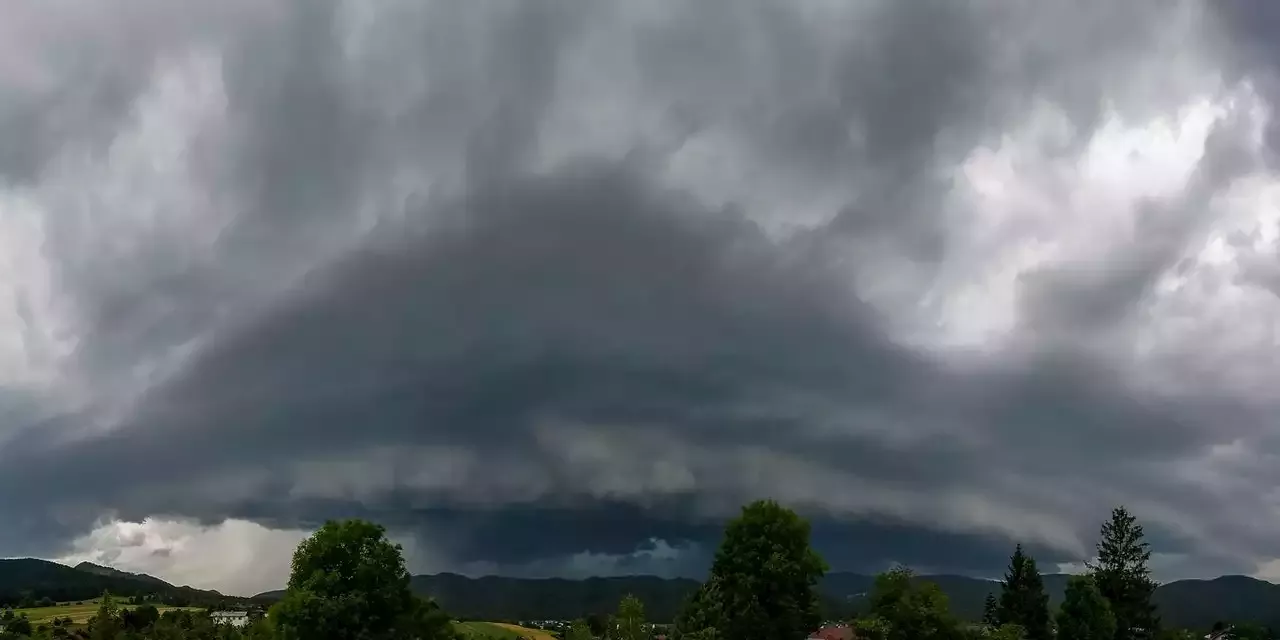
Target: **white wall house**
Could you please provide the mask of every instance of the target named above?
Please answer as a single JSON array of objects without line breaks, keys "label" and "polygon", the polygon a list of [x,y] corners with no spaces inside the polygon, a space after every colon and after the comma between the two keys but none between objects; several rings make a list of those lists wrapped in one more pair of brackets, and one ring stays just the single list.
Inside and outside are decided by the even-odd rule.
[{"label": "white wall house", "polygon": [[247,611],[214,611],[209,614],[215,624],[227,624],[236,627],[241,627],[247,624],[249,620]]}]

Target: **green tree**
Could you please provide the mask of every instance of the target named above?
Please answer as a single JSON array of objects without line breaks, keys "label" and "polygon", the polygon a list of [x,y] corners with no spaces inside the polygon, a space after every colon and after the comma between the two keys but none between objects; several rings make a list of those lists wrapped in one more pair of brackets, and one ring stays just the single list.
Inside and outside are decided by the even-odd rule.
[{"label": "green tree", "polygon": [[1019,625],[1011,623],[1005,623],[988,630],[986,637],[990,640],[1023,640],[1026,636],[1026,632],[1024,628]]},{"label": "green tree", "polygon": [[425,640],[444,639],[454,639],[460,636],[453,624],[452,618],[434,600],[415,596],[412,606],[400,616],[397,622],[397,628],[403,632],[401,637],[406,637]]},{"label": "green tree", "polygon": [[1231,640],[1270,640],[1274,637],[1269,629],[1257,623],[1251,622],[1242,622],[1232,626],[1230,633]]},{"label": "green tree", "polygon": [[1114,640],[1116,623],[1108,603],[1089,576],[1074,576],[1068,581],[1062,605],[1057,616],[1058,640]]},{"label": "green tree", "polygon": [[566,640],[592,640],[593,636],[591,631],[586,621],[582,619],[578,619],[571,623],[566,635]]},{"label": "green tree", "polygon": [[110,593],[104,592],[97,612],[89,621],[89,632],[91,640],[115,640],[122,630],[121,610]]},{"label": "green tree", "polygon": [[899,567],[877,576],[870,598],[870,615],[884,622],[884,640],[939,640],[956,638],[959,634],[958,624],[950,613],[948,599],[937,584],[930,582],[917,582],[909,569]]},{"label": "green tree", "polygon": [[8,633],[19,636],[30,636],[32,633],[32,625],[26,614],[23,613],[16,616],[4,624],[4,630]]},{"label": "green tree", "polygon": [[886,640],[890,637],[891,629],[889,623],[882,618],[876,615],[867,615],[855,619],[852,624],[856,637],[860,640]]},{"label": "green tree", "polygon": [[586,623],[593,637],[603,637],[607,632],[609,628],[609,623],[608,616],[603,613],[591,613],[586,618]]},{"label": "green tree", "polygon": [[[810,546],[810,524],[790,510],[771,500],[761,500],[745,506],[738,517],[727,525],[724,538],[714,558],[708,583],[714,587],[695,596],[697,610],[685,617],[683,632],[695,633],[709,627],[718,630],[718,636],[738,640],[774,640],[780,638],[803,638],[821,624],[820,600],[816,585],[828,566]],[[710,624],[700,628],[689,628],[690,617]]]},{"label": "green tree", "polygon": [[628,594],[621,600],[616,617],[616,636],[618,640],[644,640],[648,637],[645,628],[645,620],[643,603],[633,595]]},{"label": "green tree", "polygon": [[1097,560],[1089,566],[1095,586],[1108,603],[1115,620],[1115,640],[1150,640],[1157,634],[1160,622],[1151,598],[1157,585],[1151,578],[1147,564],[1151,554],[1149,545],[1145,540],[1142,526],[1137,523],[1136,518],[1123,507],[1112,510],[1111,519],[1102,525]]},{"label": "green tree", "polygon": [[716,628],[721,619],[719,584],[715,576],[711,576],[687,600],[679,613],[675,622],[675,636],[684,638],[706,637],[705,631]]},{"label": "green tree", "polygon": [[983,616],[982,621],[986,627],[994,628],[999,626],[998,603],[995,594],[989,592],[986,597],[984,604]]},{"label": "green tree", "polygon": [[158,620],[160,615],[158,609],[153,605],[148,604],[135,607],[130,610],[122,611],[121,615],[122,623],[125,628],[137,631],[143,630],[151,626]]},{"label": "green tree", "polygon": [[1001,593],[996,613],[997,625],[1016,624],[1023,629],[1028,640],[1049,640],[1051,636],[1048,597],[1044,590],[1042,579],[1034,559],[1023,551],[1022,545],[1017,544],[1011,557],[1009,566],[1001,584]]},{"label": "green tree", "polygon": [[439,625],[439,616],[432,616],[431,606],[412,595],[400,547],[387,540],[384,527],[363,520],[329,521],[297,547],[292,560],[292,568],[285,595],[273,609],[274,623],[280,632],[311,640],[383,640],[452,638],[455,634],[450,624]]}]

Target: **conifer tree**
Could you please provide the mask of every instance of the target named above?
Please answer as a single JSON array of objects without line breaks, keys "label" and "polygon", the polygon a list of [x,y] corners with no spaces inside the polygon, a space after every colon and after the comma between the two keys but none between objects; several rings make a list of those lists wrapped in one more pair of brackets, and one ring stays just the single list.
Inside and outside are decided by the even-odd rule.
[{"label": "conifer tree", "polygon": [[1107,602],[1098,591],[1091,578],[1087,576],[1074,576],[1068,582],[1063,603],[1057,617],[1058,640],[1113,640],[1115,633],[1115,621]]},{"label": "conifer tree", "polygon": [[1033,558],[1026,554],[1019,543],[1011,557],[1010,564],[1001,586],[1001,593],[995,617],[999,625],[1014,624],[1024,628],[1027,640],[1050,640],[1051,636],[1048,597],[1044,590],[1042,580]]},{"label": "conifer tree", "polygon": [[989,592],[986,597],[984,605],[984,611],[982,621],[984,625],[990,628],[994,628],[999,626],[998,611],[998,604],[995,594]]},{"label": "conifer tree", "polygon": [[644,608],[642,602],[633,595],[627,594],[620,603],[618,613],[615,619],[616,625],[616,635],[619,640],[645,640],[647,636],[645,629]]},{"label": "conifer tree", "polygon": [[1107,601],[1115,620],[1115,640],[1148,640],[1155,637],[1159,627],[1159,618],[1151,599],[1157,584],[1151,579],[1148,564],[1151,553],[1148,543],[1143,540],[1144,533],[1136,518],[1122,506],[1113,510],[1110,518],[1101,528],[1097,560],[1090,566],[1092,579],[1098,590]]}]

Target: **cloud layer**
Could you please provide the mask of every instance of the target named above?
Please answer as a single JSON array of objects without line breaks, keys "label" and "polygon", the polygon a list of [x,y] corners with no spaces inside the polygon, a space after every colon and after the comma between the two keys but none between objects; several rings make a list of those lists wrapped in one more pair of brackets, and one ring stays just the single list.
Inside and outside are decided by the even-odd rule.
[{"label": "cloud layer", "polygon": [[1029,544],[1046,564],[1085,560],[1106,510],[1123,502],[1147,523],[1163,578],[1235,572],[1268,574],[1277,564],[1275,380],[1280,309],[1280,190],[1273,149],[1274,56],[1257,25],[1273,19],[1264,3],[1192,1],[954,2],[433,2],[68,0],[24,8],[0,26],[0,488],[0,554],[91,559],[242,593],[281,583],[281,557],[303,532],[330,517],[358,515],[384,521],[407,546],[413,568],[530,575],[651,572],[697,576],[724,518],[752,497],[776,496],[813,517],[817,542],[837,569],[874,570],[896,560],[929,570],[996,574],[1014,540]]}]

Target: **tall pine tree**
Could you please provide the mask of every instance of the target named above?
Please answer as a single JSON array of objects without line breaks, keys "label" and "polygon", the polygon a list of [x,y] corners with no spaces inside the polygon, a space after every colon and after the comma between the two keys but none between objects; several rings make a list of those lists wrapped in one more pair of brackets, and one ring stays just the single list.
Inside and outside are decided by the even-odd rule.
[{"label": "tall pine tree", "polygon": [[1112,510],[1111,519],[1102,525],[1097,560],[1090,565],[1093,582],[1102,596],[1106,599],[1115,620],[1114,640],[1148,640],[1155,637],[1159,624],[1159,618],[1151,599],[1157,585],[1151,578],[1147,564],[1151,554],[1148,543],[1143,540],[1143,528],[1123,506]]},{"label": "tall pine tree", "polygon": [[616,618],[616,632],[615,637],[619,640],[646,640],[649,636],[645,629],[644,608],[642,602],[633,595],[628,594],[621,600]]},{"label": "tall pine tree", "polygon": [[983,618],[982,621],[984,625],[990,628],[994,628],[999,626],[999,619],[998,615],[999,607],[997,600],[994,594],[989,592],[986,597],[984,604]]},{"label": "tall pine tree", "polygon": [[1010,564],[1001,586],[1001,591],[996,616],[999,625],[1016,624],[1024,629],[1027,640],[1051,640],[1050,617],[1048,606],[1048,597],[1044,590],[1043,583],[1033,558],[1026,554],[1019,543],[1011,557]]}]

